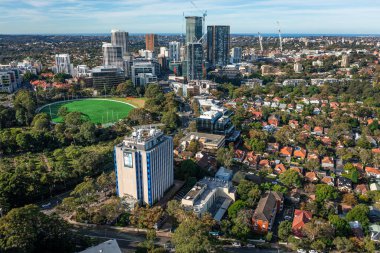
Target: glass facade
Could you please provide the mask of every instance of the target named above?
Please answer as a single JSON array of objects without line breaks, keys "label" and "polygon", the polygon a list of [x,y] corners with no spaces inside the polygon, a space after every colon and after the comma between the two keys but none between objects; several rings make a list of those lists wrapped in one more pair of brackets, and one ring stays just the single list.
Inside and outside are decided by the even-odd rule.
[{"label": "glass facade", "polygon": [[207,26],[207,61],[214,67],[218,66],[222,67],[227,65],[229,63],[230,43],[230,26]]}]

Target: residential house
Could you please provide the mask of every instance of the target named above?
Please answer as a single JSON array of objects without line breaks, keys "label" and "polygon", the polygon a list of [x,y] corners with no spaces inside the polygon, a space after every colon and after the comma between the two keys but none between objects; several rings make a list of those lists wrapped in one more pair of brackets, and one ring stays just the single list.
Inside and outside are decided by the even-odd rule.
[{"label": "residential house", "polygon": [[373,191],[379,191],[380,189],[380,184],[376,183],[375,181],[373,184],[372,182],[369,186],[370,190]]},{"label": "residential house", "polygon": [[268,119],[268,124],[274,126],[278,127],[280,123],[279,117],[276,115],[271,115]]},{"label": "residential house", "polygon": [[371,234],[371,240],[376,242],[380,242],[380,225],[376,224],[372,224],[369,226],[369,230]]},{"label": "residential house", "polygon": [[254,151],[252,151],[247,153],[245,158],[244,163],[250,166],[250,167],[257,168],[257,164],[259,159],[259,156],[257,155],[255,155]]},{"label": "residential house", "polygon": [[322,165],[321,163],[322,168],[331,170],[334,169],[334,159],[331,157],[325,156],[322,160]]},{"label": "residential house", "polygon": [[293,148],[288,146],[284,146],[286,147],[281,148],[280,152],[280,156],[283,157],[291,157],[293,152]]},{"label": "residential house", "polygon": [[368,177],[380,178],[380,170],[378,168],[370,167],[365,167],[365,171]]},{"label": "residential house", "polygon": [[305,175],[305,180],[307,180],[309,182],[317,182],[318,180],[318,178],[315,172],[307,172]]},{"label": "residential house", "polygon": [[256,209],[252,218],[253,230],[259,233],[266,233],[272,229],[277,213],[281,211],[283,207],[283,194],[279,192],[267,191],[262,197],[259,201]]},{"label": "residential house", "polygon": [[333,186],[335,185],[334,180],[335,179],[329,176],[326,176],[321,179],[321,183],[327,184],[328,185]]},{"label": "residential house", "polygon": [[324,132],[323,131],[323,127],[319,126],[315,126],[317,127],[314,127],[313,132],[313,134],[317,135],[322,136]]},{"label": "residential house", "polygon": [[308,151],[307,158],[308,161],[313,160],[319,161],[319,155],[315,152],[309,152]]},{"label": "residential house", "polygon": [[294,235],[298,237],[302,237],[303,235],[303,234],[302,230],[306,223],[310,222],[310,221],[312,218],[312,213],[309,211],[302,210],[296,209],[294,212],[294,216],[292,224],[292,231]]},{"label": "residential house", "polygon": [[280,147],[279,143],[268,143],[267,146],[266,151],[270,153],[278,152],[279,151],[279,147]]},{"label": "residential house", "polygon": [[349,179],[345,177],[338,177],[337,180],[337,187],[340,191],[345,192],[351,192],[352,190],[352,181]]},{"label": "residential house", "polygon": [[277,164],[274,169],[274,174],[275,172],[278,176],[279,175],[285,172],[286,170],[285,166],[281,163],[279,164]]},{"label": "residential house", "polygon": [[363,238],[364,236],[363,230],[361,225],[359,221],[350,221],[349,224],[352,231],[355,236],[359,238]]},{"label": "residential house", "polygon": [[304,160],[306,157],[307,153],[306,149],[300,147],[296,147],[294,150],[294,152],[293,156],[296,158],[298,158]]},{"label": "residential house", "polygon": [[365,195],[368,191],[368,186],[365,184],[360,184],[356,186],[354,190],[354,192],[358,194]]},{"label": "residential house", "polygon": [[296,120],[289,120],[288,125],[294,129],[297,129],[299,126],[299,122]]}]

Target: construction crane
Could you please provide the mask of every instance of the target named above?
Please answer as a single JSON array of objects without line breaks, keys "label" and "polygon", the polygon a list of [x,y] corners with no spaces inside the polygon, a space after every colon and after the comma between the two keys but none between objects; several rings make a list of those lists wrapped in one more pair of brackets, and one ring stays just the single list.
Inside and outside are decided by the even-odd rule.
[{"label": "construction crane", "polygon": [[207,10],[202,10],[192,1],[189,2],[193,5],[193,7],[198,10],[202,13],[202,33],[203,33],[201,38],[197,41],[197,43],[201,43],[205,38],[207,33],[206,32],[206,19],[205,21],[207,14]]},{"label": "construction crane", "polygon": [[280,45],[280,52],[284,51],[283,50],[282,38],[280,24],[278,20],[277,22],[278,30]]},{"label": "construction crane", "polygon": [[258,32],[259,40],[261,55],[263,54],[263,48],[262,37],[260,32]]}]

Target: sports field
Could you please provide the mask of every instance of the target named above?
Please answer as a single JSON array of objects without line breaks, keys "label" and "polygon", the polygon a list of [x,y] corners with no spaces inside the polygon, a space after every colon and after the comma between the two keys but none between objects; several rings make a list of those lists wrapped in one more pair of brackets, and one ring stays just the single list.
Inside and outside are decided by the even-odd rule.
[{"label": "sports field", "polygon": [[64,101],[47,105],[39,111],[51,115],[52,121],[58,123],[63,122],[62,118],[58,116],[58,112],[59,108],[63,106],[67,108],[69,112],[77,111],[82,113],[84,118],[88,119],[92,122],[98,124],[98,123],[103,124],[112,123],[117,121],[126,117],[133,108],[133,106],[119,101],[99,99],[85,99],[81,100],[69,101]]}]

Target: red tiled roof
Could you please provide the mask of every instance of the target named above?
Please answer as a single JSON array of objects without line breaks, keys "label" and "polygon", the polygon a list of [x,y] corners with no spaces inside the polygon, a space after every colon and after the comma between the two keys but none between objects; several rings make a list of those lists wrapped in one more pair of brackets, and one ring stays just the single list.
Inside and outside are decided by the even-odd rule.
[{"label": "red tiled roof", "polygon": [[292,225],[292,230],[295,231],[302,229],[305,224],[309,222],[312,218],[312,213],[308,211],[296,209],[294,213],[294,217]]}]

